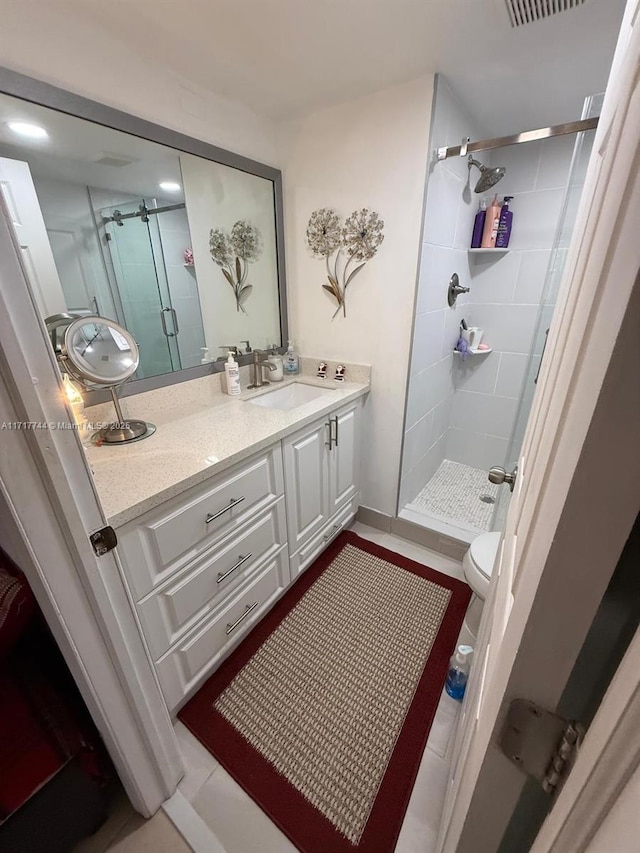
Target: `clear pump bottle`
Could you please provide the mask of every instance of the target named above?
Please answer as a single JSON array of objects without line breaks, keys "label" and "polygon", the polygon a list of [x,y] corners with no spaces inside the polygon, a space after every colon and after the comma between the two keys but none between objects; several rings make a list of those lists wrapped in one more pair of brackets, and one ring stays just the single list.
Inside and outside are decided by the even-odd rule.
[{"label": "clear pump bottle", "polygon": [[293,348],[293,342],[289,340],[287,351],[284,360],[284,374],[290,376],[299,374],[299,359]]}]

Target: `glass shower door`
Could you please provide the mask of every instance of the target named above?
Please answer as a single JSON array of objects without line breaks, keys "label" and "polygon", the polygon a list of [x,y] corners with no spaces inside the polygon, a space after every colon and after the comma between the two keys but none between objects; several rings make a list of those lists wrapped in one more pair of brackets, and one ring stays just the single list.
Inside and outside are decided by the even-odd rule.
[{"label": "glass shower door", "polygon": [[[171,305],[167,280],[162,262],[162,253],[156,224],[152,215],[146,222],[140,217],[123,220],[121,225],[111,221],[104,221],[110,264],[116,281],[124,316],[124,324],[136,340],[140,351],[140,364],[136,378],[144,378],[180,369],[180,361],[176,339],[177,331],[174,312]],[[142,199],[102,209],[101,213],[105,220],[113,215],[116,210],[123,214],[138,212],[142,203]]]},{"label": "glass shower door", "polygon": [[[512,471],[518,461],[533,401],[538,376],[564,270],[569,245],[584,184],[585,175],[595,135],[595,130],[578,133],[575,143],[564,201],[556,232],[546,276],[531,349],[528,360],[514,426],[509,440],[504,466],[507,471]],[[504,528],[510,493],[508,489],[502,488],[499,492],[493,515],[491,530],[500,530]],[[582,115],[583,119],[599,116],[604,94],[586,98]]]}]

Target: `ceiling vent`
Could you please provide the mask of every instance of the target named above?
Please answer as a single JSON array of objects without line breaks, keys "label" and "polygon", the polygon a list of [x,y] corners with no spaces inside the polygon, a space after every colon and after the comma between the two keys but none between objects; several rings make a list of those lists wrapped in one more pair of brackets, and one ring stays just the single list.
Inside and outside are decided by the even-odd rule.
[{"label": "ceiling vent", "polygon": [[137,161],[138,158],[126,157],[128,156],[107,152],[101,152],[92,162],[101,165],[116,167],[123,167]]},{"label": "ceiling vent", "polygon": [[584,4],[585,0],[505,0],[512,27],[517,27],[532,23],[552,16],[558,13],[568,11]]}]

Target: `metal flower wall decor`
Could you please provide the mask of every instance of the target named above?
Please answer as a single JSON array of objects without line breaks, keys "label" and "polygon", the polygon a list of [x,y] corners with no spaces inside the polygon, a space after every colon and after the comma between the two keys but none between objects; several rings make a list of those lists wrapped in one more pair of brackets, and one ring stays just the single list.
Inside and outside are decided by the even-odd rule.
[{"label": "metal flower wall decor", "polygon": [[232,227],[230,234],[220,228],[210,229],[209,248],[212,259],[221,269],[222,273],[232,289],[236,300],[237,311],[247,314],[244,304],[253,291],[253,285],[247,283],[249,271],[249,264],[256,261],[262,253],[263,245],[260,231],[246,220],[238,220]]},{"label": "metal flower wall decor", "polygon": [[377,213],[364,208],[353,212],[342,225],[339,215],[334,210],[323,208],[312,212],[306,231],[307,242],[315,257],[325,257],[328,283],[321,286],[336,300],[338,307],[333,315],[333,320],[341,310],[346,318],[346,291],[355,276],[376,253],[384,238],[383,230],[384,223]]}]

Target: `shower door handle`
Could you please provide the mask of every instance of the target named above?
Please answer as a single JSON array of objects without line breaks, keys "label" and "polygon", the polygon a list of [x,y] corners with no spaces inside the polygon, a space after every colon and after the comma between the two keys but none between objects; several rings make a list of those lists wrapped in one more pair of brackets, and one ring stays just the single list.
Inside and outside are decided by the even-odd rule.
[{"label": "shower door handle", "polygon": [[489,481],[494,484],[500,485],[505,483],[509,485],[510,491],[513,492],[517,476],[518,466],[516,465],[512,472],[508,473],[504,468],[497,466],[490,468],[488,475]]},{"label": "shower door handle", "polygon": [[174,336],[177,336],[179,333],[179,327],[177,318],[177,314],[174,308],[170,308],[169,310],[171,311],[174,331]]},{"label": "shower door handle", "polygon": [[165,308],[161,310],[160,315],[163,332],[166,337],[175,337],[177,332],[169,332],[167,328],[165,316],[166,312],[173,312],[172,316],[175,317],[175,313],[172,308]]}]

